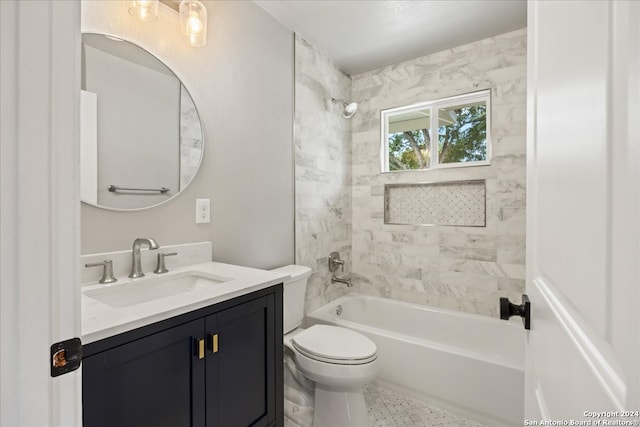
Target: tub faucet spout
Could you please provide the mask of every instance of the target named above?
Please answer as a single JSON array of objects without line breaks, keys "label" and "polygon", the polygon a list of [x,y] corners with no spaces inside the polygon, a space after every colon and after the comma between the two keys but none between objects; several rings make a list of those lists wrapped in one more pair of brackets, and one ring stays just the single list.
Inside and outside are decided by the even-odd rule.
[{"label": "tub faucet spout", "polygon": [[140,249],[143,244],[148,245],[150,250],[154,250],[160,247],[158,243],[154,239],[150,238],[135,238],[132,249],[132,268],[131,272],[128,277],[133,278],[137,278],[145,276],[142,270],[141,263],[141,256]]},{"label": "tub faucet spout", "polygon": [[346,286],[348,287],[352,287],[352,283],[351,283],[350,279],[345,279],[334,276],[333,276],[331,280],[332,283],[340,283],[348,285]]}]

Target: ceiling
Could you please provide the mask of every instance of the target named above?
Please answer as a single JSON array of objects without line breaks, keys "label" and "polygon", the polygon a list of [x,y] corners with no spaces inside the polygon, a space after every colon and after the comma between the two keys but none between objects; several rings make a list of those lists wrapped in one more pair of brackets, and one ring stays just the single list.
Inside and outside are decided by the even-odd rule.
[{"label": "ceiling", "polygon": [[253,0],[256,4],[283,24],[330,57],[335,63],[353,75],[429,54],[499,34],[526,27],[526,0],[351,0]]}]

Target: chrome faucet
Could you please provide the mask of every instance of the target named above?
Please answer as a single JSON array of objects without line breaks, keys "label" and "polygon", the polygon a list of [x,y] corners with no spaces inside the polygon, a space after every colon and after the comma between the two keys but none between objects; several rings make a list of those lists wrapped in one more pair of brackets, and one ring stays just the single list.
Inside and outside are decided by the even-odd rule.
[{"label": "chrome faucet", "polygon": [[335,251],[330,253],[328,260],[328,265],[329,271],[333,273],[331,280],[331,283],[340,283],[345,284],[349,287],[353,286],[352,285],[351,281],[348,277],[347,279],[336,277],[335,273],[340,266],[342,272],[344,272],[345,261],[340,259],[340,254]]},{"label": "chrome faucet", "polygon": [[346,284],[348,288],[349,287],[352,287],[352,284],[350,279],[346,279],[340,278],[334,275],[333,277],[332,275],[331,282],[334,283],[339,283]]},{"label": "chrome faucet", "polygon": [[140,248],[142,244],[148,245],[150,250],[154,250],[160,247],[158,243],[154,239],[150,238],[136,238],[133,243],[132,252],[132,268],[131,272],[128,277],[135,278],[143,277],[146,275],[142,272],[141,261],[141,257]]}]

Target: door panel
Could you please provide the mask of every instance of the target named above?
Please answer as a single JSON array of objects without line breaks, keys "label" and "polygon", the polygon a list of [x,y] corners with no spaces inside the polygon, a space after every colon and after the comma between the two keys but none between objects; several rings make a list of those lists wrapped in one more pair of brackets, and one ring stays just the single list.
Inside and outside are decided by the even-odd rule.
[{"label": "door panel", "polygon": [[3,0],[0,4],[0,236],[0,426],[81,425],[81,370],[53,378],[50,374],[50,348],[52,344],[80,336],[80,240],[78,150],[79,145],[80,31],[80,2],[45,0],[36,2]]},{"label": "door panel", "polygon": [[[527,338],[525,419],[583,420],[585,411],[638,410],[638,382],[639,338],[636,332],[638,325],[638,224],[639,218],[638,145],[637,134],[638,116],[631,118],[630,111],[638,112],[637,62],[640,43],[637,37],[629,38],[629,29],[640,25],[638,4],[634,2],[586,1],[531,1],[528,10],[529,53],[527,187],[527,289],[532,305],[532,326]],[[629,49],[621,53],[620,42]]]},{"label": "door panel", "polygon": [[[267,369],[272,362],[273,340],[268,343],[268,329],[273,330],[273,296],[258,299],[223,311],[206,319],[206,333],[218,333],[218,353],[207,351],[207,426],[232,426],[267,425],[270,416],[273,417],[273,404],[275,393],[273,378],[273,369]],[[215,396],[211,394],[210,385],[225,385],[224,393],[215,392]],[[211,405],[214,399],[217,399],[217,414]]]},{"label": "door panel", "polygon": [[[606,299],[605,260],[607,247],[606,237],[607,205],[607,129],[606,125],[607,103],[607,22],[608,6],[606,2],[591,1],[580,5],[545,2],[538,3],[539,12],[545,21],[540,23],[546,29],[536,33],[537,55],[537,142],[535,156],[536,220],[538,224],[535,251],[537,272],[546,282],[559,283],[558,289],[600,334],[605,333]],[[587,50],[576,46],[590,46]],[[554,27],[558,31],[546,31]]]},{"label": "door panel", "polygon": [[83,383],[83,399],[84,425],[95,427],[126,426],[204,426],[204,400],[197,398],[205,394],[205,360],[199,360],[195,353],[194,338],[203,338],[203,320],[197,320],[120,346],[89,357],[84,360]]}]

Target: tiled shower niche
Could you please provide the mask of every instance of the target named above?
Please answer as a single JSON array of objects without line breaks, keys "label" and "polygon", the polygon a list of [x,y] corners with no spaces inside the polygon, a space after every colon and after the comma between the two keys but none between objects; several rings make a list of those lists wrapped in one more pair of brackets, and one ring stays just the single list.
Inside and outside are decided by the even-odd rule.
[{"label": "tiled shower niche", "polygon": [[384,192],[384,224],[427,225],[452,226],[486,227],[486,189],[485,180],[467,180],[465,181],[456,181],[428,183],[386,184]]}]

